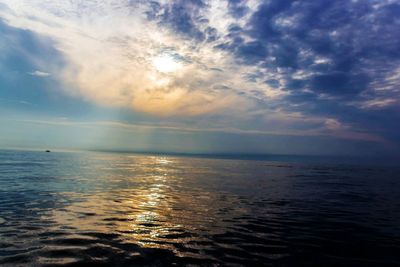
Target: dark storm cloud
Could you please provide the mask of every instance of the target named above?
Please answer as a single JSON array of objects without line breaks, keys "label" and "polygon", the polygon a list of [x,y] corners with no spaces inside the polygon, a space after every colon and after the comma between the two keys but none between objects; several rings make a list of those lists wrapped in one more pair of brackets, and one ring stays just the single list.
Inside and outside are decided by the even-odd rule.
[{"label": "dark storm cloud", "polygon": [[292,5],[292,1],[288,0],[281,0],[279,1],[271,1],[267,3],[260,5],[258,9],[251,17],[249,24],[249,34],[253,37],[263,41],[271,41],[277,38],[282,34],[279,30],[274,23],[274,19],[281,13],[287,9]]},{"label": "dark storm cloud", "polygon": [[[229,26],[228,41],[218,44],[219,48],[231,51],[235,54],[240,62],[251,65],[260,64],[268,71],[275,71],[278,67],[285,70],[286,87],[281,88],[288,90],[309,89],[317,94],[321,93],[333,95],[358,95],[371,87],[370,83],[389,71],[399,64],[400,56],[400,4],[369,1],[350,1],[346,0],[332,1],[285,1],[266,1],[257,8],[243,28],[236,25]],[[307,78],[295,80],[290,76],[297,71],[307,72]],[[242,1],[230,1],[229,6],[241,5]],[[243,42],[243,36],[251,37],[252,41]]]},{"label": "dark storm cloud", "polygon": [[[259,6],[240,33],[250,37],[259,45],[258,52],[254,49],[249,52],[247,61],[242,59],[246,50],[239,50],[233,45],[232,52],[236,53],[241,62],[252,64],[258,63],[268,73],[276,73],[280,70],[278,82],[269,81],[270,86],[291,92],[282,105],[288,110],[299,111],[310,116],[333,116],[342,121],[361,128],[374,130],[379,129],[379,133],[389,139],[398,141],[400,136],[393,131],[393,121],[399,120],[398,107],[380,105],[380,110],[371,110],[368,103],[379,100],[379,98],[399,101],[399,78],[387,78],[400,69],[400,3],[391,3],[383,1],[349,1],[269,1]],[[330,96],[334,99],[321,98],[320,95]],[[301,72],[300,77],[293,75]],[[386,90],[376,91],[382,87]],[[359,109],[362,104],[365,108]]]},{"label": "dark storm cloud", "polygon": [[[263,80],[272,87],[290,92],[281,105],[287,110],[298,111],[311,116],[333,116],[344,122],[366,129],[379,130],[382,135],[398,141],[400,136],[392,131],[393,121],[398,120],[398,108],[379,104],[380,99],[399,101],[399,85],[400,79],[395,72],[400,70],[400,4],[392,1],[350,1],[346,0],[330,1],[266,1],[257,7],[257,9],[242,26],[231,25],[227,38],[216,47],[233,52],[240,63],[259,66],[261,71],[272,74]],[[380,110],[371,109],[375,102]],[[231,1],[239,5],[241,1]],[[249,38],[253,41],[244,42]],[[257,76],[261,81],[262,77]]]},{"label": "dark storm cloud", "polygon": [[240,18],[247,14],[249,12],[249,8],[246,5],[246,1],[240,0],[228,0],[228,4],[229,12],[232,16],[236,18]]},{"label": "dark storm cloud", "polygon": [[207,36],[213,40],[215,40],[215,33],[212,28],[208,27],[206,32],[201,31],[197,26],[198,23],[207,23],[207,21],[198,14],[199,9],[204,8],[206,4],[201,0],[175,0],[177,1],[172,1],[165,4],[161,4],[154,1],[150,3],[150,9],[147,13],[148,18],[152,20],[158,20],[160,24],[169,26],[177,33],[187,37],[202,40],[207,37]]},{"label": "dark storm cloud", "polygon": [[251,42],[243,43],[238,46],[237,46],[235,51],[238,58],[239,57],[244,62],[248,64],[255,64],[263,60],[267,55],[267,50],[263,44],[259,41],[253,41]]}]

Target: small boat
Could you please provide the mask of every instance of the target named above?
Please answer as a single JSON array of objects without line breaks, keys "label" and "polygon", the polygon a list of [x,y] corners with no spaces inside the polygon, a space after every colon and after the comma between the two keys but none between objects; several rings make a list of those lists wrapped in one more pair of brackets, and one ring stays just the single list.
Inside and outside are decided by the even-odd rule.
[{"label": "small boat", "polygon": [[52,152],[49,150],[44,151],[47,153]]}]

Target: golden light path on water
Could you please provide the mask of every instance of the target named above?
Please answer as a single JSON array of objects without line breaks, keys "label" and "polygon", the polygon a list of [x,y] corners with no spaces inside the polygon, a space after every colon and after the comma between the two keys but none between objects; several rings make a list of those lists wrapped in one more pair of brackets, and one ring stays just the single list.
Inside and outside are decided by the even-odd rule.
[{"label": "golden light path on water", "polygon": [[[75,264],[79,266],[226,266],[261,266],[267,263],[274,266],[295,266],[299,262],[320,266],[335,259],[330,266],[395,266],[398,261],[398,227],[399,216],[397,212],[398,187],[398,169],[390,169],[324,165],[270,161],[217,159],[88,152],[72,153],[14,152],[0,152],[0,186],[0,266],[62,266]],[[389,200],[383,203],[376,201],[377,197]],[[322,255],[317,260],[314,255]]]},{"label": "golden light path on water", "polygon": [[[125,172],[110,171],[114,174],[106,179],[119,184],[120,189],[88,194],[65,193],[66,199],[76,199],[61,209],[54,210],[52,216],[53,220],[57,221],[56,225],[61,225],[65,228],[69,228],[75,232],[78,238],[87,238],[87,232],[104,233],[116,233],[124,239],[120,242],[132,243],[145,248],[156,248],[167,249],[174,252],[177,256],[201,258],[201,255],[188,252],[182,253],[176,248],[178,243],[190,247],[189,243],[196,239],[196,243],[208,240],[200,238],[197,233],[211,228],[214,224],[224,222],[216,222],[218,207],[215,203],[216,195],[194,188],[192,192],[185,192],[180,189],[180,184],[185,177],[176,174],[183,171],[178,169],[179,159],[170,160],[164,157],[132,157],[133,162],[112,163],[117,169],[128,171],[132,176],[126,176]],[[109,167],[104,166],[97,170],[101,174],[103,168],[110,172]],[[196,166],[187,165],[188,171]],[[141,175],[137,176],[138,171]]]}]

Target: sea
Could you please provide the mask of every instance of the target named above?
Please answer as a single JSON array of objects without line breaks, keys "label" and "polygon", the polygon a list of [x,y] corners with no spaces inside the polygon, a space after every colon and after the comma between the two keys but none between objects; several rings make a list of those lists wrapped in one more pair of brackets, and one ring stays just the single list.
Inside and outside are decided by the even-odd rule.
[{"label": "sea", "polygon": [[256,158],[215,158],[177,155],[88,152],[59,152],[0,150],[0,266],[380,266],[400,266],[400,168],[394,165],[364,164],[284,157]]}]

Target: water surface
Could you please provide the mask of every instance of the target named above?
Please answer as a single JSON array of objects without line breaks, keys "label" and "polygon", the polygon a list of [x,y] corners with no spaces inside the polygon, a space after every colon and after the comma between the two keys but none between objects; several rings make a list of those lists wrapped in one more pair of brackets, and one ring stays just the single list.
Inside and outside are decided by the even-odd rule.
[{"label": "water surface", "polygon": [[11,151],[0,151],[0,265],[39,266],[86,266],[90,264],[104,266],[161,265],[303,266],[400,266],[400,172],[398,168],[329,164],[294,161],[272,161],[215,159],[102,153],[54,153]]}]

